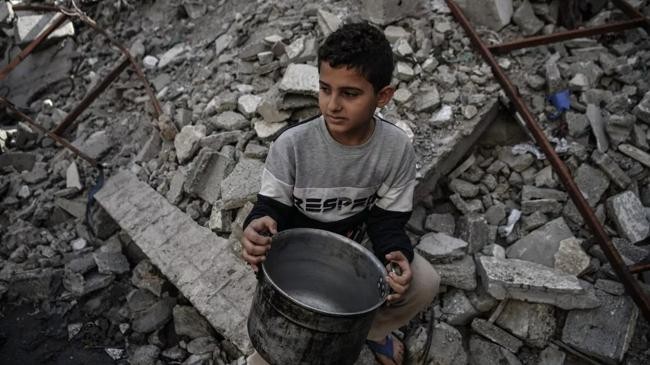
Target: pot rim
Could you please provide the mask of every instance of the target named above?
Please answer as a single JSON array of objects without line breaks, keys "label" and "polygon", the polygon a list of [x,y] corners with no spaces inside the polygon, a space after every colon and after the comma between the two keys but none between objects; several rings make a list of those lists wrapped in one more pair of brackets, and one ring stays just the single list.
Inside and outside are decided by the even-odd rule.
[{"label": "pot rim", "polygon": [[[371,262],[378,268],[382,274],[381,281],[387,286],[384,279],[387,275],[386,269],[376,256],[369,250],[357,242],[346,237],[329,231],[311,228],[293,228],[281,231],[272,237],[272,241],[281,236],[302,233],[309,233],[319,235],[331,236],[348,244],[354,249],[369,257]],[[316,308],[301,302],[289,295],[281,288],[277,285],[269,275],[266,269],[266,261],[261,264],[262,275],[271,285],[276,290],[293,303],[304,309],[321,314],[336,317],[351,317],[364,315],[373,312],[386,302],[385,296],[376,304],[368,309],[356,312],[336,312],[328,311]]]}]

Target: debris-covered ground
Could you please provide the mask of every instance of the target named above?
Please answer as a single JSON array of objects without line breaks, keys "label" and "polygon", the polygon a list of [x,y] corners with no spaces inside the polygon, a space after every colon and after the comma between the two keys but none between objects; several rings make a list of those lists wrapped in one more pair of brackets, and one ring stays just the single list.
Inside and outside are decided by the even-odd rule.
[{"label": "debris-covered ground", "polygon": [[[644,364],[650,362],[650,328],[618,279],[544,155],[517,122],[488,65],[484,64],[442,0],[424,1],[425,12],[380,26],[395,48],[395,99],[381,113],[412,135],[423,182],[408,229],[418,252],[430,261],[442,276],[443,291],[432,305],[433,318],[425,312],[404,329],[411,363],[416,364],[424,350],[429,322],[434,324],[429,364],[574,364],[607,363]],[[251,208],[269,143],[284,127],[318,113],[316,52],[320,41],[343,21],[387,19],[364,6],[370,1],[284,2],[164,0],[146,1],[77,1],[81,9],[127,47],[141,66],[162,106],[163,116],[157,119],[144,86],[132,69],[126,70],[63,135],[87,155],[103,163],[106,180],[122,169],[136,175],[194,221],[226,239],[237,251],[242,219]],[[95,203],[87,213],[88,196],[101,177],[97,169],[29,127],[6,109],[0,110],[0,357],[10,363],[243,364],[243,354],[215,329],[161,270],[150,262],[135,240]],[[650,253],[650,246],[635,244],[650,236],[650,37],[642,28],[521,50],[497,57],[500,65],[511,77],[628,265],[645,261]],[[119,52],[90,28],[77,20],[62,27],[0,83],[0,94],[46,129],[52,129],[119,63]],[[558,32],[575,21],[594,27],[627,18],[608,1],[583,1],[586,7],[566,9],[563,1],[459,0],[484,40],[497,43],[528,36]],[[39,31],[32,28],[43,19],[0,2],[0,65],[5,66]],[[569,88],[572,107],[557,118],[547,96]],[[475,144],[459,142],[479,128],[488,128]],[[650,17],[650,3],[637,0],[629,3]],[[459,163],[443,168],[444,160],[455,154]],[[650,285],[650,275],[638,275]]]}]

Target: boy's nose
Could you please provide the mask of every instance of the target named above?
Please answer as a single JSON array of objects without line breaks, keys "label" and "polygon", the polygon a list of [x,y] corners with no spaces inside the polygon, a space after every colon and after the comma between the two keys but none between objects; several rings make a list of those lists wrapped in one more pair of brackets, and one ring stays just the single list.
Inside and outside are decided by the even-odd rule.
[{"label": "boy's nose", "polygon": [[329,99],[327,106],[329,111],[338,111],[341,109],[341,105],[339,101],[339,98],[335,96],[331,96]]}]

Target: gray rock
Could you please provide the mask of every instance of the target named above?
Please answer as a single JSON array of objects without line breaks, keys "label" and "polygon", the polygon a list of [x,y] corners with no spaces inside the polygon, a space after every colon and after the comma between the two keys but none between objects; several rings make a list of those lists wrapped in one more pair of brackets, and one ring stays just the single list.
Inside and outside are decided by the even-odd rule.
[{"label": "gray rock", "polygon": [[605,132],[605,123],[602,116],[600,108],[596,105],[592,104],[588,104],[586,114],[595,137],[597,142],[598,150],[603,153],[607,151],[609,147],[609,141]]},{"label": "gray rock", "polygon": [[606,119],[606,131],[609,137],[610,142],[615,146],[627,141],[629,137],[635,122],[635,117],[629,114],[621,115],[615,114],[611,114]]},{"label": "gray rock", "polygon": [[485,213],[485,217],[487,221],[490,225],[496,226],[500,224],[506,217],[506,209],[505,205],[501,204],[493,204]]},{"label": "gray rock", "polygon": [[279,85],[280,90],[288,93],[314,96],[318,96],[319,84],[319,75],[317,67],[305,64],[290,64],[287,68],[283,77]]},{"label": "gray rock", "polygon": [[542,21],[536,16],[532,6],[528,0],[524,0],[514,13],[512,17],[513,22],[519,26],[522,31],[524,35],[533,35],[539,32],[544,26],[544,22]]},{"label": "gray rock", "polygon": [[467,293],[467,296],[471,303],[473,307],[483,314],[490,311],[498,305],[498,301],[484,290],[482,287],[478,287],[477,290]]},{"label": "gray rock", "polygon": [[557,322],[555,316],[555,309],[552,305],[546,304],[530,303],[514,300],[509,300],[503,311],[496,320],[496,324],[518,337],[524,340],[527,345],[534,347],[541,348],[545,347],[555,332],[557,326]]},{"label": "gray rock", "polygon": [[200,145],[199,143],[202,138],[206,136],[206,127],[203,125],[197,125],[195,126],[189,125],[183,127],[180,132],[176,136],[174,140],[174,144],[176,151],[176,155],[179,163],[183,164],[184,163],[191,159],[198,150]]},{"label": "gray rock", "polygon": [[418,113],[429,112],[436,110],[440,105],[440,96],[437,89],[435,87],[420,94],[416,98],[415,105],[415,109]]},{"label": "gray rock", "polygon": [[230,146],[226,146],[219,153],[209,148],[202,149],[195,160],[192,168],[185,184],[185,190],[188,194],[201,197],[205,201],[212,204],[218,200],[221,196],[220,186],[225,177],[231,172],[235,165],[234,154],[234,148]]},{"label": "gray rock", "polygon": [[259,138],[264,140],[272,138],[278,134],[281,130],[287,126],[287,122],[279,123],[271,123],[264,121],[255,121],[254,124],[254,129],[256,134]]},{"label": "gray rock", "polygon": [[129,311],[133,319],[139,313],[145,311],[157,303],[158,299],[148,291],[143,289],[133,290],[129,292],[126,298]]},{"label": "gray rock", "polygon": [[200,315],[197,310],[190,306],[184,306],[178,305],[173,308],[173,321],[176,334],[180,336],[187,336],[193,339],[203,337],[211,337],[213,331],[210,325],[205,318]]},{"label": "gray rock", "polygon": [[[559,60],[560,56],[559,54],[554,54],[545,62],[544,67],[547,87],[549,94],[551,94],[561,90],[566,87],[559,69],[557,65],[557,61]],[[569,119],[568,114],[572,114],[569,112],[567,115],[567,119]],[[570,123],[569,125],[570,129],[571,127]]]},{"label": "gray rock", "polygon": [[608,155],[601,152],[597,150],[594,150],[591,156],[591,160],[621,189],[626,189],[629,184],[631,183],[631,179],[627,175],[613,159]]},{"label": "gray rock", "polygon": [[12,4],[8,2],[4,2],[0,3],[0,23],[8,23],[12,21],[14,17],[15,14],[12,7]]},{"label": "gray rock", "polygon": [[218,115],[210,121],[212,125],[219,129],[230,130],[243,129],[249,126],[250,124],[249,120],[244,117],[243,115],[236,112],[230,111],[226,111]]},{"label": "gray rock", "polygon": [[475,290],[477,286],[476,273],[476,268],[473,257],[468,255],[463,258],[449,263],[437,263],[432,265],[441,278],[441,284],[469,291]]},{"label": "gray rock", "polygon": [[628,296],[614,296],[601,292],[597,292],[597,296],[601,303],[600,307],[588,310],[576,310],[569,312],[562,333],[562,341],[586,354],[596,357],[608,363],[621,363],[628,348],[634,332],[638,315],[638,309]]},{"label": "gray rock", "polygon": [[481,201],[477,199],[466,201],[461,198],[459,194],[454,194],[448,197],[452,203],[461,213],[466,214],[474,213],[479,212],[483,209],[483,205]]},{"label": "gray rock", "polygon": [[185,11],[190,19],[197,19],[203,16],[207,11],[207,5],[201,1],[191,0],[185,0],[183,4]]},{"label": "gray rock", "polygon": [[204,336],[206,337],[199,337],[192,340],[187,344],[187,351],[191,354],[199,354],[197,355],[208,353],[212,353],[217,347],[216,340],[212,337]]},{"label": "gray rock", "polygon": [[111,274],[109,273],[121,274],[129,271],[130,267],[127,259],[122,253],[118,252],[95,252],[93,255],[95,261],[99,272],[103,274]]},{"label": "gray rock", "polygon": [[479,188],[478,186],[463,180],[459,179],[454,179],[449,182],[449,187],[453,192],[458,193],[461,197],[466,198],[472,198],[479,194]]},{"label": "gray rock", "polygon": [[580,281],[574,276],[555,271],[545,266],[532,262],[515,259],[502,259],[494,257],[482,256],[478,258],[477,269],[484,287],[488,293],[497,299],[501,300],[509,298],[538,303],[545,303],[554,305],[564,309],[587,308],[592,308],[600,305],[595,297],[592,289],[588,283]]},{"label": "gray rock", "polygon": [[149,260],[141,260],[134,269],[131,278],[131,283],[136,287],[147,290],[159,297],[162,295],[162,288],[165,282],[165,281],[156,271],[154,267]]},{"label": "gray rock", "polygon": [[[49,13],[48,14],[38,15],[21,15],[16,17],[14,32],[15,38],[18,44],[25,44],[30,42],[37,38],[44,30],[54,23],[55,13]],[[74,27],[72,22],[64,22],[64,24],[59,27],[46,38],[50,40],[71,36],[74,36],[75,32]],[[5,7],[5,11],[0,11],[0,12],[5,13],[7,20],[13,12],[11,12]]]},{"label": "gray rock", "polygon": [[474,0],[461,0],[456,2],[458,5],[474,24],[487,26],[493,30],[497,31],[509,24],[513,14],[513,5],[511,0],[482,0],[478,1]]},{"label": "gray rock", "polygon": [[169,297],[160,300],[146,310],[139,312],[132,322],[132,327],[135,332],[148,333],[162,328],[172,316],[172,309],[176,303],[176,299]]},{"label": "gray rock", "polygon": [[222,209],[231,209],[238,208],[244,205],[246,201],[254,199],[260,188],[262,171],[264,167],[264,163],[260,160],[245,158],[241,158],[232,172],[221,182],[221,189]]},{"label": "gray rock", "polygon": [[529,185],[523,185],[521,193],[522,194],[521,199],[523,200],[544,199],[548,199],[562,201],[567,201],[567,193],[557,190],[553,189],[549,189],[539,188]]},{"label": "gray rock", "polygon": [[[252,118],[256,114],[258,107],[262,102],[262,98],[256,95],[246,94],[248,95],[243,95],[238,98],[237,105],[237,110],[241,113],[248,118]],[[239,121],[240,124],[247,125]]]},{"label": "gray rock", "polygon": [[[466,352],[463,346],[463,337],[457,329],[443,322],[438,322],[434,324],[431,345],[428,357],[426,364],[442,365],[467,365],[468,361]],[[423,325],[414,330],[413,335],[408,337],[405,344],[408,350],[407,355],[407,360],[414,364],[422,358],[427,339],[427,329]]]},{"label": "gray rock", "polygon": [[609,217],[615,224],[620,234],[631,242],[637,242],[647,237],[650,230],[650,224],[647,219],[643,205],[637,196],[631,191],[627,191],[618,194],[607,199],[607,212]]},{"label": "gray rock", "polygon": [[464,292],[458,289],[453,289],[442,295],[442,306],[441,310],[443,314],[443,319],[448,323],[452,325],[457,326],[468,324],[472,319],[480,314],[472,305]]},{"label": "gray rock", "polygon": [[327,37],[330,34],[338,29],[341,24],[341,20],[335,15],[322,9],[319,9],[317,14],[318,22],[320,28],[323,36]]},{"label": "gray rock", "polygon": [[161,356],[162,356],[168,359],[176,361],[183,361],[183,359],[187,358],[187,351],[177,345],[175,346],[167,349],[163,351],[162,350]]},{"label": "gray rock", "polygon": [[562,272],[573,275],[578,276],[586,270],[590,265],[591,260],[589,255],[583,250],[581,244],[583,241],[575,238],[570,238],[560,241],[558,250],[554,256],[554,268]]},{"label": "gray rock", "polygon": [[492,256],[501,258],[505,259],[506,257],[506,252],[502,245],[494,244],[490,244],[482,248],[481,253],[482,253],[487,256]]},{"label": "gray rock", "polygon": [[619,151],[628,156],[636,160],[645,166],[650,168],[650,154],[647,153],[635,147],[628,144],[622,144],[618,146]]},{"label": "gray rock", "polygon": [[589,88],[594,88],[599,82],[604,72],[594,61],[582,61],[573,63],[569,68],[568,72],[571,77],[574,77],[579,74],[585,78],[586,85],[583,85]]},{"label": "gray rock", "polygon": [[510,258],[525,260],[544,265],[551,268],[554,267],[554,254],[558,251],[561,240],[573,237],[573,234],[562,217],[560,217],[546,224],[542,227],[532,232],[519,240],[507,249],[507,257]]},{"label": "gray rock", "polygon": [[623,285],[619,282],[610,280],[602,279],[598,279],[595,284],[595,288],[599,289],[609,294],[619,296],[625,294],[625,289]]},{"label": "gray rock", "polygon": [[411,37],[411,33],[407,32],[403,27],[392,25],[388,25],[384,30],[384,34],[390,43],[393,44],[398,40],[404,38],[404,39],[408,39]]},{"label": "gray rock", "polygon": [[398,39],[393,46],[393,51],[397,57],[404,58],[411,56],[413,54],[413,50],[409,43],[407,39]]},{"label": "gray rock", "polygon": [[170,182],[170,187],[166,194],[166,197],[169,202],[175,205],[179,203],[182,199],[183,195],[183,188],[187,178],[184,172],[180,168],[174,172],[174,173]]},{"label": "gray rock", "polygon": [[647,91],[640,103],[635,107],[633,111],[637,118],[645,123],[650,124],[650,91]]},{"label": "gray rock", "polygon": [[422,4],[420,0],[404,0],[397,2],[389,0],[363,0],[362,2],[361,13],[363,18],[375,24],[384,25],[390,24],[409,16],[414,16],[420,14],[422,10],[421,8]]},{"label": "gray rock", "polygon": [[549,220],[545,214],[540,212],[535,212],[530,215],[522,217],[521,222],[521,228],[524,232],[528,232],[537,228],[547,223]]},{"label": "gray rock", "polygon": [[448,263],[455,260],[461,259],[466,256],[468,245],[468,243],[460,239],[455,238],[443,233],[428,233],[421,237],[419,243],[416,247],[417,252],[430,262],[433,264],[444,263]]},{"label": "gray rock", "polygon": [[566,354],[560,350],[554,345],[550,345],[542,351],[539,356],[539,360],[537,365],[565,365]]},{"label": "gray rock", "polygon": [[230,232],[233,220],[232,211],[226,210],[220,208],[219,204],[215,204],[211,212],[209,221],[208,226],[212,231],[225,233]]},{"label": "gray rock", "polygon": [[187,53],[191,51],[191,47],[184,43],[180,43],[175,45],[164,53],[157,58],[159,58],[158,67],[160,69],[162,69],[169,65],[172,65],[181,62],[185,57]]},{"label": "gray rock", "polygon": [[229,110],[233,110],[237,108],[237,94],[233,92],[224,92],[226,93],[221,93],[215,96],[209,101],[204,110],[203,113],[204,116],[211,116],[217,113],[223,112]]},{"label": "gray rock", "polygon": [[[56,270],[48,268],[23,271],[19,271],[11,274],[11,279],[3,278],[3,280],[9,281],[9,291],[17,294],[21,297],[34,301],[43,300],[55,297],[55,293],[61,284],[61,278],[62,270]],[[10,270],[10,266],[5,264],[5,270]]]},{"label": "gray rock", "polygon": [[96,267],[96,264],[92,254],[88,253],[73,259],[65,265],[66,269],[76,273],[84,274]]},{"label": "gray rock", "polygon": [[564,207],[562,203],[556,200],[546,199],[539,199],[535,200],[528,200],[522,201],[521,209],[522,213],[526,214],[530,214],[536,212],[547,213],[551,213],[554,215],[560,213]]},{"label": "gray rock", "polygon": [[476,332],[489,339],[499,345],[509,350],[513,353],[517,353],[523,345],[523,342],[497,326],[483,319],[475,318],[471,324],[471,328]]},{"label": "gray rock", "polygon": [[395,74],[397,79],[404,81],[409,81],[415,77],[415,72],[407,63],[399,61],[396,65],[395,68]]},{"label": "gray rock", "polygon": [[21,175],[24,182],[31,185],[40,183],[46,180],[49,176],[47,169],[47,163],[41,162],[36,162],[32,170],[28,172],[25,172]]},{"label": "gray rock", "polygon": [[448,214],[432,214],[427,216],[425,222],[425,230],[437,232],[446,234],[450,236],[454,234],[455,230],[455,219],[452,214],[446,213]]},{"label": "gray rock", "polygon": [[99,159],[107,154],[110,149],[114,146],[114,143],[108,134],[105,130],[101,130],[93,133],[86,139],[83,141],[77,140],[72,144],[76,147],[91,158],[95,159]]},{"label": "gray rock", "polygon": [[589,121],[586,116],[586,115],[578,113],[572,112],[566,112],[566,119],[569,130],[569,134],[574,137],[581,137],[587,134],[590,126]]},{"label": "gray rock", "polygon": [[473,365],[522,365],[521,361],[510,351],[500,346],[489,341],[484,340],[478,336],[471,336],[469,342],[470,364]]},{"label": "gray rock", "polygon": [[507,147],[500,148],[499,156],[499,160],[504,162],[513,170],[520,173],[529,168],[535,160],[535,159],[531,154],[527,153],[520,155],[514,155],[511,150],[511,149]]},{"label": "gray rock", "polygon": [[488,243],[489,235],[489,229],[487,221],[483,215],[471,213],[460,217],[456,229],[456,235],[469,243],[469,253],[474,253],[478,252]]},{"label": "gray rock", "polygon": [[133,353],[129,358],[129,365],[155,365],[157,359],[160,354],[160,350],[157,346],[153,345],[145,345],[136,347]]}]

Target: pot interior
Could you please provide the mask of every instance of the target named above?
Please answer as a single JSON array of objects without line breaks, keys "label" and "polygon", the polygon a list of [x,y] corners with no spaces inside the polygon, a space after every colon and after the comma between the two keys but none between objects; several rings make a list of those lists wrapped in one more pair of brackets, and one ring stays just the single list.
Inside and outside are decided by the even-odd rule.
[{"label": "pot interior", "polygon": [[300,228],[280,232],[273,239],[269,253],[263,267],[267,277],[275,287],[301,306],[320,312],[337,315],[350,315],[364,313],[374,310],[384,302],[385,280],[386,272],[382,264],[371,252],[352,240],[330,232],[314,229]]}]

